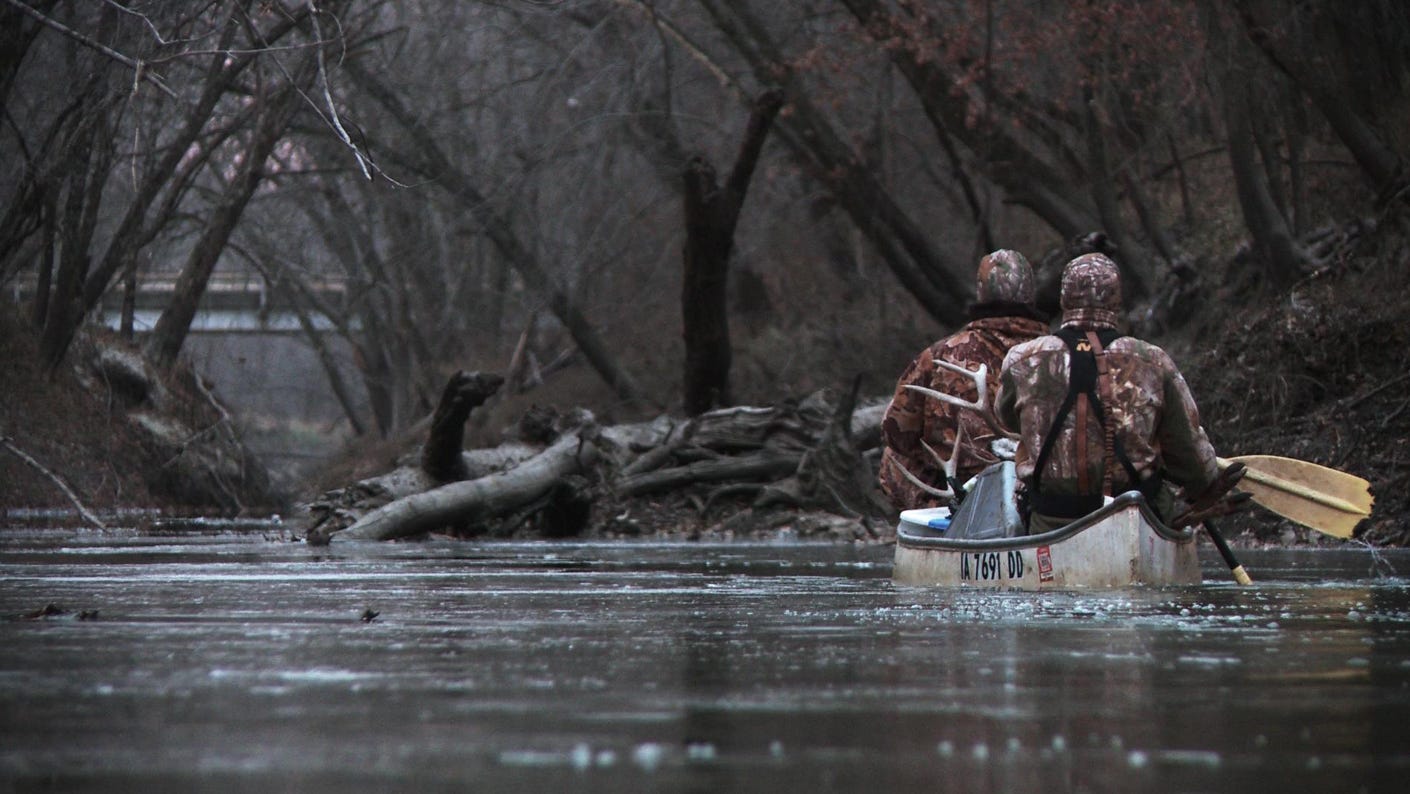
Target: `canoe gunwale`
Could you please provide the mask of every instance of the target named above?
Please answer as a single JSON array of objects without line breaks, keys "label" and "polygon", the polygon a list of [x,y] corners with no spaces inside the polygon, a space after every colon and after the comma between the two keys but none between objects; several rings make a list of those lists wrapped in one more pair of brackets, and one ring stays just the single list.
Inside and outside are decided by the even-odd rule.
[{"label": "canoe gunwale", "polygon": [[1145,523],[1161,538],[1176,543],[1185,543],[1195,540],[1194,528],[1173,529],[1164,524],[1151,509],[1140,492],[1132,490],[1116,496],[1111,503],[1066,525],[1037,535],[984,539],[958,539],[937,535],[920,534],[903,523],[897,529],[897,544],[908,548],[972,552],[1012,550],[1056,544],[1088,529],[1107,518],[1133,506],[1139,510]]}]

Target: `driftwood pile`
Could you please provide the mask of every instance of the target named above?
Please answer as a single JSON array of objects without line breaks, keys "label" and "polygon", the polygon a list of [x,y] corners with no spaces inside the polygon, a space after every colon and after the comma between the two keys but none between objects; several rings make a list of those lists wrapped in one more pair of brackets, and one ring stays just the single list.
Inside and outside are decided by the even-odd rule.
[{"label": "driftwood pile", "polygon": [[[756,531],[780,526],[826,528],[835,536],[875,539],[889,535],[894,514],[874,486],[882,403],[856,410],[856,385],[841,397],[826,391],[767,407],[733,407],[711,411],[687,420],[662,417],[643,423],[602,426],[585,410],[563,416],[544,411],[531,412],[520,421],[517,440],[486,449],[462,450],[465,420],[504,384],[497,374],[459,372],[448,381],[419,457],[390,472],[326,493],[304,506],[303,535],[309,544],[325,544],[336,538],[387,540],[438,532],[467,537],[487,535],[560,537],[599,534],[638,500],[668,498],[695,513],[697,526],[728,503],[735,526]],[[639,527],[638,533],[662,531]]]}]

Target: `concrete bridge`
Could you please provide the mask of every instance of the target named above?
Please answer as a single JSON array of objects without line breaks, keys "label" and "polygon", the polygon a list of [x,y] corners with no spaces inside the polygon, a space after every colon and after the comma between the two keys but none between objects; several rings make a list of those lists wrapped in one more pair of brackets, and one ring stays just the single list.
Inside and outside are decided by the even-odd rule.
[{"label": "concrete bridge", "polygon": [[[287,289],[271,292],[262,278],[251,274],[217,274],[210,280],[190,329],[192,334],[242,334],[279,335],[304,333],[290,299]],[[138,334],[152,329],[161,313],[170,304],[175,289],[176,277],[163,275],[139,279],[135,302],[134,327]],[[346,307],[347,280],[339,277],[310,279],[308,285],[324,306],[336,312]],[[95,313],[97,319],[116,330],[121,322],[123,296],[121,288],[110,288]],[[31,302],[36,286],[35,277],[30,276],[17,279],[12,285],[13,297],[24,306]],[[332,330],[332,324],[320,314],[309,313],[316,329],[323,331]]]}]

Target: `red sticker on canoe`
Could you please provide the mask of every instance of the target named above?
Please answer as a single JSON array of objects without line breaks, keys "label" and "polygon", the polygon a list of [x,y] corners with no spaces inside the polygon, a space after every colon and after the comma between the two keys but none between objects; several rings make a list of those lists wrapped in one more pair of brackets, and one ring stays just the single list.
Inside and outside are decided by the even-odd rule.
[{"label": "red sticker on canoe", "polygon": [[1045,545],[1037,548],[1036,555],[1040,581],[1047,582],[1053,581],[1053,567],[1051,558],[1050,547]]}]

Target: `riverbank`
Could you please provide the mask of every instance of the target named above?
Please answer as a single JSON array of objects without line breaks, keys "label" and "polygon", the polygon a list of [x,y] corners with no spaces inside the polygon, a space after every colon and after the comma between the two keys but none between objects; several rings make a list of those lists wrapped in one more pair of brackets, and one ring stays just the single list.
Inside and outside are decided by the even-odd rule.
[{"label": "riverbank", "polygon": [[134,345],[103,329],[85,329],[64,364],[51,374],[41,365],[35,333],[22,319],[25,311],[11,304],[0,318],[0,362],[6,373],[0,385],[0,507],[6,510],[49,510],[102,513],[154,511],[169,515],[265,515],[282,509],[289,499],[275,492],[261,462],[245,448],[230,413],[188,366],[163,375],[152,370]]},{"label": "riverbank", "polygon": [[[1374,517],[1362,525],[1356,538],[1377,545],[1410,546],[1410,325],[1410,292],[1405,289],[1410,263],[1410,222],[1399,208],[1371,222],[1345,227],[1320,269],[1284,293],[1271,293],[1239,277],[1238,257],[1202,268],[1196,282],[1165,308],[1184,317],[1179,328],[1137,331],[1170,350],[1191,383],[1212,440],[1222,455],[1273,454],[1305,459],[1368,478],[1377,499]],[[291,502],[387,469],[414,451],[422,436],[354,444],[326,464],[317,479],[277,493],[260,463],[240,441],[241,429],[207,386],[186,368],[161,378],[151,372],[132,345],[101,329],[83,336],[66,366],[51,375],[40,370],[33,333],[14,307],[0,319],[0,357],[8,376],[0,381],[0,432],[14,449],[0,449],[0,509],[69,510],[76,500],[93,511],[152,509],[167,515],[253,516],[289,512]],[[772,536],[783,530],[795,536],[866,542],[886,539],[889,527],[834,516],[749,508],[747,497],[711,499],[708,486],[695,486],[633,499],[597,498],[584,531],[593,537],[723,538]],[[1259,510],[1224,520],[1225,531],[1240,546],[1338,543]],[[571,412],[583,391],[549,382],[532,395],[534,402]],[[504,428],[479,428],[476,437],[497,437]],[[527,537],[535,532],[530,522],[508,534]],[[509,406],[500,404],[493,415],[504,416]]]},{"label": "riverbank", "polygon": [[[1410,211],[1399,205],[1378,218],[1344,228],[1340,233],[1352,238],[1330,252],[1322,268],[1285,293],[1260,294],[1258,286],[1231,282],[1213,292],[1176,343],[1165,343],[1180,364],[1199,403],[1204,424],[1221,455],[1270,454],[1302,459],[1352,473],[1369,481],[1376,500],[1372,518],[1360,525],[1355,538],[1377,545],[1410,546],[1410,323]],[[1227,531],[1248,532],[1259,541],[1270,543],[1307,542],[1342,543],[1273,517],[1264,510],[1226,519]]]}]

